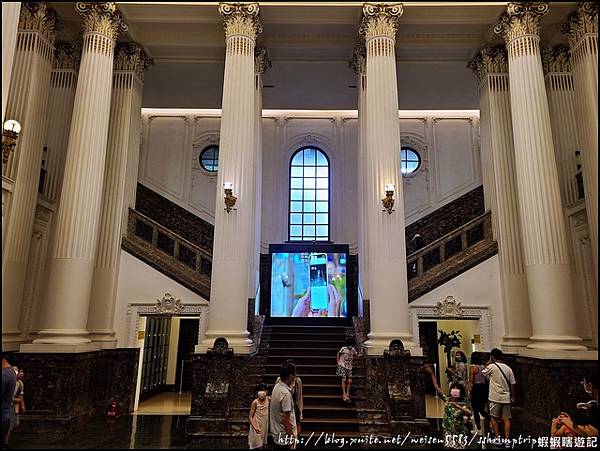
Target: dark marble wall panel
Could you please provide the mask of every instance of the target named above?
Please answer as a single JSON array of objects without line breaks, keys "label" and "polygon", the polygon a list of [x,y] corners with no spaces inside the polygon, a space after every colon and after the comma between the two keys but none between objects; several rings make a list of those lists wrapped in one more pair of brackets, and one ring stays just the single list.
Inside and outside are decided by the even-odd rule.
[{"label": "dark marble wall panel", "polygon": [[214,230],[214,226],[185,209],[158,194],[140,183],[137,184],[136,204],[136,210],[142,214],[152,219],[178,235],[195,244],[207,251],[212,253]]},{"label": "dark marble wall panel", "polygon": [[485,211],[483,190],[483,186],[480,186],[451,202],[443,206],[432,213],[409,225],[406,229],[406,237],[407,255],[416,251],[415,244],[411,239],[417,232],[422,236],[424,246],[449,233],[486,212]]},{"label": "dark marble wall panel", "polygon": [[11,364],[23,369],[25,373],[26,401],[27,412],[21,416],[20,432],[51,433],[68,433],[80,428],[94,415],[106,415],[112,400],[117,401],[120,414],[129,414],[133,409],[139,350],[130,348],[115,349],[73,354],[13,353],[8,357]]}]

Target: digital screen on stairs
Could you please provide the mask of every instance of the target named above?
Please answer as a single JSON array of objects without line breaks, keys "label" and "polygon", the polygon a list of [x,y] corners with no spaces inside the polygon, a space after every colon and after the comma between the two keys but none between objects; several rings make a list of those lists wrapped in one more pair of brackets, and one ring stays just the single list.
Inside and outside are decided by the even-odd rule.
[{"label": "digital screen on stairs", "polygon": [[307,317],[346,318],[348,310],[347,301],[346,274],[347,253],[309,252],[273,252],[272,256],[271,279],[271,317]]}]

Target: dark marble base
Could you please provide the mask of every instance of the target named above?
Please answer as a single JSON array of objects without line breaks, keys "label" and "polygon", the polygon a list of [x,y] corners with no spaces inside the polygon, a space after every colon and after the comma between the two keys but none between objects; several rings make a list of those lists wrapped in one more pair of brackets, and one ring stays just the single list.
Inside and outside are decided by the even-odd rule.
[{"label": "dark marble base", "polygon": [[517,383],[516,404],[513,410],[513,436],[520,434],[535,436],[548,436],[552,419],[562,411],[572,413],[576,408],[576,403],[589,401],[589,397],[584,391],[580,383],[585,374],[591,374],[594,380],[598,380],[598,361],[556,360],[541,359],[518,356],[508,356],[506,361],[513,369]]},{"label": "dark marble base", "polygon": [[24,369],[25,379],[25,395],[27,411],[21,416],[20,433],[46,433],[59,434],[70,433],[83,427],[95,416],[106,416],[113,400],[117,402],[119,414],[124,415],[131,413],[134,402],[139,350],[127,348],[73,354],[13,353],[8,357],[11,364]]}]

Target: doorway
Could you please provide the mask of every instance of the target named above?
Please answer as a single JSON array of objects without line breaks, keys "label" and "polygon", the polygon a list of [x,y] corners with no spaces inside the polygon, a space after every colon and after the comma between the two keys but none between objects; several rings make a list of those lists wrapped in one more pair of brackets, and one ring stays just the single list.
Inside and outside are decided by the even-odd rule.
[{"label": "doorway", "polygon": [[140,369],[138,373],[138,403],[136,413],[140,415],[189,415],[191,407],[192,369],[191,358],[198,341],[199,317],[180,316],[147,315],[140,317],[138,344],[141,349]]}]

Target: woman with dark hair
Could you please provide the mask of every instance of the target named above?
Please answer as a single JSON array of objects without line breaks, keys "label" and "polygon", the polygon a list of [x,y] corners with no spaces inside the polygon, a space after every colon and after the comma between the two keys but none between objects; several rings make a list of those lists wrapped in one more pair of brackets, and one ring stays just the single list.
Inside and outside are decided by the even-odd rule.
[{"label": "woman with dark hair", "polygon": [[481,416],[487,420],[489,420],[489,414],[485,410],[488,398],[489,386],[487,379],[483,376],[482,372],[485,367],[483,363],[483,355],[479,352],[473,352],[471,355],[471,367],[470,367],[467,390],[471,403],[476,428],[483,434],[480,417]]},{"label": "woman with dark hair", "polygon": [[455,353],[455,365],[452,367],[448,367],[446,371],[452,383],[457,383],[463,385],[463,387],[466,387],[467,375],[467,358],[465,353],[458,349]]},{"label": "woman with dark hair", "polygon": [[350,393],[350,389],[352,381],[352,367],[354,358],[358,356],[358,353],[356,349],[356,343],[353,337],[346,338],[346,345],[339,350],[336,357],[337,361],[337,367],[336,374],[342,377],[342,399],[346,402],[351,402]]}]

